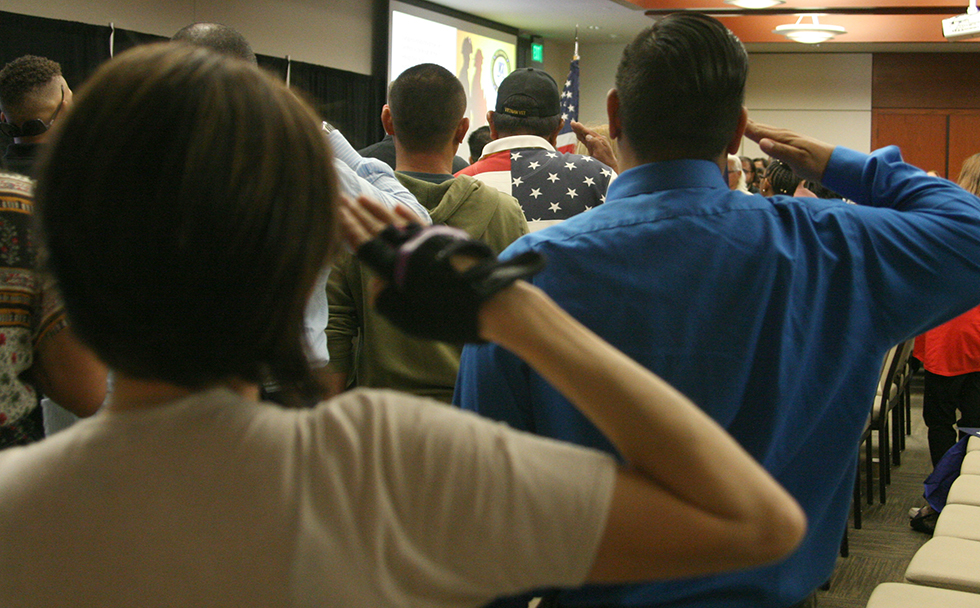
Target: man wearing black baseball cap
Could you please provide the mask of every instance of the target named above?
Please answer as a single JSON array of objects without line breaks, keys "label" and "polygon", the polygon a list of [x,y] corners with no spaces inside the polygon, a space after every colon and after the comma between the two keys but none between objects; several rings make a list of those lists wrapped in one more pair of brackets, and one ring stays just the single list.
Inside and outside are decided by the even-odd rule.
[{"label": "man wearing black baseball cap", "polygon": [[488,112],[487,117],[493,141],[486,145],[479,160],[456,174],[473,176],[516,198],[520,204],[532,231],[551,225],[602,203],[609,183],[615,175],[612,168],[591,157],[561,153],[556,150],[556,139],[564,124],[560,106],[561,94],[554,79],[544,71],[522,67],[505,78],[498,89],[495,111]]},{"label": "man wearing black baseball cap", "polygon": [[[512,72],[501,84],[498,90],[496,112],[517,117],[536,117],[545,118],[558,117],[560,113],[560,94],[557,84],[551,76],[543,71],[532,68],[524,68]],[[559,130],[563,121],[559,121]]]}]

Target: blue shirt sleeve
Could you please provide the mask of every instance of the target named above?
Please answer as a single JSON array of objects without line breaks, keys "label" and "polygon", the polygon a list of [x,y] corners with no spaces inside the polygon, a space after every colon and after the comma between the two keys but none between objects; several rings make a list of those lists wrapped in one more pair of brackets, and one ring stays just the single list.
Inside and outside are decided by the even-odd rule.
[{"label": "blue shirt sleeve", "polygon": [[326,292],[326,285],[329,274],[329,267],[322,270],[315,284],[304,313],[304,332],[309,348],[308,359],[313,367],[317,368],[325,366],[329,363],[329,355],[325,330],[327,326],[329,313]]},{"label": "blue shirt sleeve", "polygon": [[[980,199],[948,180],[927,175],[924,171],[904,162],[897,147],[889,146],[867,155],[840,147],[834,150],[824,176],[824,184],[859,205],[842,212],[829,208],[814,213],[814,220],[825,227],[833,225],[847,236],[853,266],[862,269],[868,301],[856,303],[878,311],[876,329],[895,343],[919,334],[976,306],[980,297]],[[902,311],[916,311],[912,314],[896,314],[898,301]]]},{"label": "blue shirt sleeve", "polygon": [[417,200],[398,180],[390,166],[377,159],[363,157],[353,149],[341,133],[337,130],[328,131],[325,125],[324,130],[335,157],[335,168],[338,174],[342,193],[353,198],[363,195],[378,201],[392,209],[400,203],[412,210],[421,220],[423,224],[432,224],[427,210]]}]

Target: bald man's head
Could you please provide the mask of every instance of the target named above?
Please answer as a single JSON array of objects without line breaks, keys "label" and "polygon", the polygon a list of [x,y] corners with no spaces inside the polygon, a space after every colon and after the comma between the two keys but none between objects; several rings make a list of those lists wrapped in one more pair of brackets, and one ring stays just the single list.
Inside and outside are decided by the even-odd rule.
[{"label": "bald man's head", "polygon": [[171,39],[175,41],[181,41],[209,48],[222,54],[238,58],[257,65],[257,59],[248,42],[241,33],[231,27],[215,23],[196,23],[187,26],[178,31]]}]

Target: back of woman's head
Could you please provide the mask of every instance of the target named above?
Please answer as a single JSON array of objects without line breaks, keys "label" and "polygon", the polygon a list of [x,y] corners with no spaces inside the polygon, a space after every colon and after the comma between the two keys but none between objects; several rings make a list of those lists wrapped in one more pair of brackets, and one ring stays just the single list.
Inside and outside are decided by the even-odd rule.
[{"label": "back of woman's head", "polygon": [[789,166],[781,161],[773,159],[766,169],[765,177],[769,182],[773,190],[773,194],[792,196],[800,182],[802,181],[792,170]]},{"label": "back of woman's head", "polygon": [[42,166],[37,197],[52,268],[58,278],[74,329],[109,366],[132,376],[197,388],[234,378],[257,382],[269,376],[307,396],[314,391],[302,339],[302,318],[311,287],[335,244],[336,179],[316,115],[284,86],[251,65],[196,47],[167,43],[134,49],[105,64],[78,93],[72,110],[58,130]]},{"label": "back of woman's head", "polygon": [[975,195],[980,196],[980,152],[967,158],[963,163],[957,183],[961,187]]}]

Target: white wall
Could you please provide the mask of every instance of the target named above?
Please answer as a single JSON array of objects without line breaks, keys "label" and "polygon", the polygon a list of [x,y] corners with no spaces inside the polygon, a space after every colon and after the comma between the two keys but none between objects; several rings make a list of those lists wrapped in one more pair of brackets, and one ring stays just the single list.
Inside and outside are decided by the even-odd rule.
[{"label": "white wall", "polygon": [[372,16],[372,1],[328,0],[3,0],[2,11],[101,25],[112,23],[119,28],[169,37],[182,27],[194,22],[211,21],[223,23],[241,31],[257,53],[281,57],[288,55],[295,60],[366,74],[371,73]]},{"label": "white wall", "polygon": [[580,122],[596,125],[607,123],[606,96],[609,90],[614,87],[616,70],[626,43],[604,44],[580,45],[580,111],[579,116]]},{"label": "white wall", "polygon": [[[763,123],[795,130],[829,142],[865,152],[870,150],[871,128],[872,54],[814,54],[750,54],[750,69],[746,92],[746,106],[752,119]],[[746,139],[741,154],[755,158],[763,155],[756,144]]]},{"label": "white wall", "polygon": [[[868,54],[800,54],[750,54],[750,70],[746,90],[746,105],[752,118],[760,122],[794,130],[861,151],[869,151],[871,138],[871,81],[872,56]],[[580,45],[580,120],[587,123],[602,124],[607,122],[605,100],[608,90],[614,86],[615,73],[625,43]],[[763,155],[755,143],[746,139],[741,154],[756,157]],[[552,73],[557,79],[563,76]]]},{"label": "white wall", "polygon": [[556,80],[560,90],[568,75],[570,64],[574,50],[573,43],[564,43],[546,39],[543,41],[544,49],[544,54],[543,69]]}]

